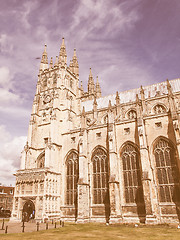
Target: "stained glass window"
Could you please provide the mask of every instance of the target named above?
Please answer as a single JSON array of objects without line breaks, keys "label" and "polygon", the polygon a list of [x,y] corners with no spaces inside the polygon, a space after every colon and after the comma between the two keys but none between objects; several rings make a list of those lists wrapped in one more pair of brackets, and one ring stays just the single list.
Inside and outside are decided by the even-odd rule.
[{"label": "stained glass window", "polygon": [[77,185],[79,173],[78,166],[78,154],[76,152],[72,152],[68,155],[66,163],[67,176],[66,179],[66,204],[69,205],[75,205],[77,202]]},{"label": "stained glass window", "polygon": [[175,151],[174,147],[170,144],[169,144],[168,140],[160,139],[156,144],[154,148],[154,152],[156,164],[156,171],[158,183],[158,187],[159,193],[160,202],[180,202],[180,187],[178,177],[179,176],[177,164],[175,158]]},{"label": "stained glass window", "polygon": [[131,144],[127,144],[122,150],[121,154],[123,166],[124,188],[125,186],[125,197],[126,203],[139,203],[143,202],[143,193],[141,177],[140,166],[139,160],[140,161],[139,153],[136,148],[132,145]]},{"label": "stained glass window", "polygon": [[107,155],[105,151],[103,149],[99,148],[93,153],[92,161],[93,165],[93,203],[96,204],[102,204],[107,202],[109,198],[108,178],[108,164]]}]

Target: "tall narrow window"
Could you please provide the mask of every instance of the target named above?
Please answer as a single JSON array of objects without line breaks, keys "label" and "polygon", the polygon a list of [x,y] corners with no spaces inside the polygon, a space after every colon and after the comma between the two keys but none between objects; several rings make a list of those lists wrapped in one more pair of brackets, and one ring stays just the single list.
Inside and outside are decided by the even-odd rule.
[{"label": "tall narrow window", "polygon": [[122,150],[121,154],[123,165],[123,173],[124,181],[125,193],[125,197],[126,203],[142,203],[143,201],[143,194],[141,178],[140,165],[139,161],[140,161],[139,153],[135,147],[131,144],[128,143]]},{"label": "tall narrow window", "polygon": [[38,158],[37,163],[37,168],[44,168],[45,166],[45,153],[41,154]]},{"label": "tall narrow window", "polygon": [[96,204],[103,204],[107,203],[109,198],[108,183],[108,164],[107,155],[105,151],[103,149],[99,148],[93,153],[92,159],[93,167],[93,203]]},{"label": "tall narrow window", "polygon": [[170,144],[169,144],[168,140],[161,139],[155,144],[154,151],[155,158],[156,164],[156,170],[158,183],[158,187],[160,202],[180,202],[180,187],[178,178],[179,172],[178,174],[178,169],[175,158],[175,151],[174,147]]},{"label": "tall narrow window", "polygon": [[79,173],[78,166],[78,155],[77,153],[73,151],[68,155],[66,163],[67,172],[66,183],[67,188],[66,189],[66,204],[69,205],[76,205],[77,203],[77,185]]}]

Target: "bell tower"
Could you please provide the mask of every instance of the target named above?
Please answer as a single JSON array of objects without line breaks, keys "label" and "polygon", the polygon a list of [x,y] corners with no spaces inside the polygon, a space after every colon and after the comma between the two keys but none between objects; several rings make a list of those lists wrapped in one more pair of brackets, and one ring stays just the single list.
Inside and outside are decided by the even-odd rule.
[{"label": "bell tower", "polygon": [[[67,56],[65,42],[63,37],[58,57],[57,55],[53,65],[53,57],[50,58],[50,62],[48,65],[48,60],[47,45],[45,45],[40,65],[36,89],[29,126],[28,133],[27,142],[22,153],[21,160],[21,170],[17,171],[16,176],[16,187],[13,211],[13,216],[21,221],[23,214],[22,210],[27,201],[32,201],[32,204],[34,204],[36,213],[35,218],[40,219],[50,217],[50,213],[54,217],[60,214],[60,190],[59,186],[62,185],[61,179],[63,166],[63,161],[61,157],[63,151],[62,147],[64,143],[63,134],[78,126],[78,118],[80,113],[79,98],[81,91],[79,87],[79,67],[75,48],[74,50],[74,54],[69,66],[67,64]],[[55,211],[57,208],[59,212]]]}]

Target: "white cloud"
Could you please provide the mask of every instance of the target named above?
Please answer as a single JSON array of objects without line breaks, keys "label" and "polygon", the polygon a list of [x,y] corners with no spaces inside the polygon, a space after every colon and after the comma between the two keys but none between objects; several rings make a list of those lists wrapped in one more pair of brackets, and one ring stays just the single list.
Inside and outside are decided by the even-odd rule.
[{"label": "white cloud", "polygon": [[20,99],[20,98],[17,94],[12,92],[12,76],[11,76],[9,68],[5,66],[1,67],[0,68],[0,99],[1,99],[0,103],[0,107],[4,107],[11,106],[11,107],[17,104],[17,102],[19,106],[19,104],[23,101],[19,101]]},{"label": "white cloud", "polygon": [[1,141],[0,150],[0,182],[4,184],[10,184],[14,183],[15,179],[15,177],[13,175],[19,167],[20,165],[20,155],[24,145],[25,145],[26,140],[26,136],[12,137],[11,134],[6,130],[5,126],[1,125],[0,126],[0,143]]},{"label": "white cloud", "polygon": [[13,49],[13,45],[10,41],[10,36],[8,36],[5,34],[1,34],[0,37],[0,52],[3,54],[11,54],[11,53]]},{"label": "white cloud", "polygon": [[[121,62],[120,67],[117,65],[111,65],[106,69],[100,72],[99,77],[100,84],[102,88],[102,90],[105,95],[114,93],[117,91],[122,91],[131,89],[136,88],[142,86],[140,85],[145,86],[149,84],[150,80],[152,80],[152,77],[149,72],[142,68],[142,66],[139,66],[133,63],[127,62],[125,60]],[[113,82],[113,85],[108,83]]]},{"label": "white cloud", "polygon": [[9,68],[5,66],[1,67],[0,68],[0,86],[4,88],[9,89],[10,87],[11,82],[10,84],[11,78]]},{"label": "white cloud", "polygon": [[91,33],[95,38],[94,31],[100,31],[99,38],[106,37],[114,37],[123,32],[124,33],[131,28],[134,24],[139,18],[139,13],[138,15],[137,9],[132,8],[127,10],[127,6],[124,4],[116,5],[112,5],[110,1],[100,0],[96,1],[88,0],[85,1],[81,0],[79,5],[77,9],[73,15],[74,16],[71,27],[69,32],[72,34],[72,31],[77,32],[81,39],[91,36]]},{"label": "white cloud", "polygon": [[[6,89],[0,88],[0,95],[1,99],[0,104],[0,108],[1,106],[3,107],[13,103],[17,103],[19,100],[20,99],[19,96],[11,92]],[[11,106],[12,108],[12,105]]]}]

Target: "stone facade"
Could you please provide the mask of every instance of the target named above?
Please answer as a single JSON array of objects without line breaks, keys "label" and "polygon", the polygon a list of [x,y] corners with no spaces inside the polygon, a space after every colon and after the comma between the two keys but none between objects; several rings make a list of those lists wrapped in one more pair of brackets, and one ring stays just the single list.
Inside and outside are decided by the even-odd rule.
[{"label": "stone facade", "polygon": [[52,57],[49,66],[47,56],[46,45],[42,57],[35,96],[34,98],[27,142],[22,153],[21,168],[16,174],[16,184],[12,219],[22,220],[23,212],[27,211],[29,215],[33,213],[33,219],[44,219],[59,218],[70,221],[85,222],[92,221],[116,223],[143,222],[151,224],[179,222],[180,214],[180,189],[179,176],[180,162],[179,158],[180,148],[179,116],[180,112],[180,79],[163,82],[156,84],[103,97],[101,95],[101,89],[97,78],[96,85],[90,68],[87,93],[83,90],[82,83],[79,85],[79,67],[75,49],[73,58],[68,67],[67,62],[66,47],[63,38],[59,55],[53,65]]}]

